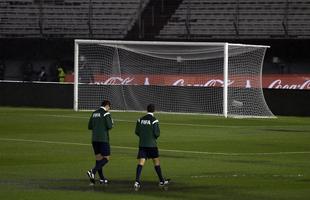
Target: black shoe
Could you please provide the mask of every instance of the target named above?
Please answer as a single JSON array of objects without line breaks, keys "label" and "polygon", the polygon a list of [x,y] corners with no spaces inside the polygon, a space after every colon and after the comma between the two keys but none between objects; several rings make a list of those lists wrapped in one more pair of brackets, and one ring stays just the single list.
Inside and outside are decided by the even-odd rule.
[{"label": "black shoe", "polygon": [[159,184],[159,186],[165,186],[169,184],[170,180],[171,179],[165,179],[164,181],[160,181]]},{"label": "black shoe", "polygon": [[94,185],[95,183],[95,174],[91,171],[93,170],[89,170],[88,172],[87,170],[87,175],[89,178],[91,185]]}]

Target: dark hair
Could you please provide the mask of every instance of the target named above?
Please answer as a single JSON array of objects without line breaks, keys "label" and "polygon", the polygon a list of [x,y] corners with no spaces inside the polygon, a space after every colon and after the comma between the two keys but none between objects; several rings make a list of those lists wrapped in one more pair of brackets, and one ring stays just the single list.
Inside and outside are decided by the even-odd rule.
[{"label": "dark hair", "polygon": [[110,101],[106,100],[105,100],[101,103],[102,104],[100,105],[105,107],[107,105],[111,106],[111,105]]},{"label": "dark hair", "polygon": [[155,110],[155,105],[153,104],[149,104],[147,107],[147,111],[153,113]]}]

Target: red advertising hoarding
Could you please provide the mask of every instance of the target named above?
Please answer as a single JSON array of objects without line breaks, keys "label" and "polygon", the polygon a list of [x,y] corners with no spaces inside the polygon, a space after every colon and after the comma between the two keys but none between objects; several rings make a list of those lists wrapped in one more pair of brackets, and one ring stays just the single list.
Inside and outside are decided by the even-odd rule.
[{"label": "red advertising hoarding", "polygon": [[[144,74],[124,75],[121,76],[117,75],[113,75],[95,74],[93,80],[95,81],[91,84],[110,85],[148,85],[171,86],[182,86],[205,87],[223,87],[223,75],[221,74],[210,75],[200,74],[167,75],[148,75]],[[287,89],[310,90],[310,74],[265,74],[262,78],[262,87],[272,89]],[[254,88],[259,88],[259,78],[252,75],[244,74],[239,75],[230,75],[228,82],[229,87]],[[66,76],[66,81],[71,82],[73,81],[73,76]]]}]

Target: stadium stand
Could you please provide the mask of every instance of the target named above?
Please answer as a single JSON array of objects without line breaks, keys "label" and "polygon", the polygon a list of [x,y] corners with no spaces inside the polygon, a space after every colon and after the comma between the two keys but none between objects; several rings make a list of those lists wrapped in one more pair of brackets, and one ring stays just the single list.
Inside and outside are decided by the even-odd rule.
[{"label": "stadium stand", "polygon": [[[163,1],[149,0],[122,0],[118,1],[104,0],[93,0],[89,1],[81,0],[1,0],[0,5],[0,38],[22,38],[26,37],[37,38],[43,37],[48,38],[93,38],[116,39],[131,39],[138,35],[140,36],[135,38],[148,37],[147,39],[167,39],[171,40],[180,39],[237,39],[310,38],[310,0],[304,0],[191,0]],[[137,26],[143,21],[143,28]]]},{"label": "stadium stand", "polygon": [[92,38],[116,38],[120,39],[125,37],[128,31],[137,19],[139,10],[143,8],[147,3],[147,1],[140,5],[140,0],[122,0],[118,1],[96,0],[89,1],[81,0],[47,0],[43,1],[37,0],[2,0],[0,3],[0,13],[1,17],[0,26],[0,37],[4,38],[9,37],[30,37],[34,38],[41,37],[45,37]]},{"label": "stadium stand", "polygon": [[8,37],[6,36],[17,37],[22,35],[25,37],[35,37],[39,35],[39,31],[38,14],[38,7],[32,3],[34,2],[30,0],[12,0],[10,1],[1,1],[0,6],[1,7],[0,12],[1,19],[0,24],[1,27],[0,30],[1,37]]},{"label": "stadium stand", "polygon": [[163,39],[166,38],[184,38],[185,40],[187,34],[191,34],[196,38],[207,38],[213,35],[220,37],[224,35],[230,35],[234,34],[234,29],[233,25],[235,9],[234,1],[198,1],[200,0],[189,1],[185,0],[179,7],[163,29],[160,31],[159,38]]},{"label": "stadium stand", "polygon": [[[139,16],[138,19],[132,28],[128,33],[126,37],[127,40],[134,40],[138,39],[139,40],[143,39],[148,40],[153,40],[155,36],[159,34],[159,32],[164,26],[174,13],[175,11],[183,0],[173,0],[175,1],[167,0],[149,0],[147,4],[145,6],[143,10],[142,8]],[[140,0],[143,1],[145,0]]]},{"label": "stadium stand", "polygon": [[289,28],[289,34],[291,34],[299,37],[300,38],[310,38],[310,1],[291,1],[289,4],[288,14],[287,25]]},{"label": "stadium stand", "polygon": [[157,38],[162,39],[187,39],[189,34],[192,39],[225,38],[239,38],[243,39],[260,38],[286,38],[291,37],[310,38],[310,1],[304,0],[293,1],[289,0],[275,0],[271,1],[265,0],[193,0],[184,0],[161,31]]}]

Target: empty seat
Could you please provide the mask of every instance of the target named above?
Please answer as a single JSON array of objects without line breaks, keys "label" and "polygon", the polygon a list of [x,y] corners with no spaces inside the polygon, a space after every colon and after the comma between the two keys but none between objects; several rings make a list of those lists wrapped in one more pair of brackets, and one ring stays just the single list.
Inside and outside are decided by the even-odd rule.
[{"label": "empty seat", "polygon": [[28,35],[29,29],[38,36],[42,31],[43,34],[67,37],[74,37],[85,36],[85,33],[89,33],[90,29],[94,29],[91,31],[97,36],[103,38],[114,34],[117,38],[124,38],[130,28],[137,19],[137,15],[140,5],[140,0],[122,0],[118,1],[108,0],[92,0],[90,5],[89,1],[81,0],[65,0],[61,3],[56,4],[50,3],[45,3],[41,4],[37,1],[29,0],[2,0],[0,9],[2,29],[1,28],[0,37],[6,37],[12,33],[20,35],[22,37]]},{"label": "empty seat", "polygon": [[241,0],[237,1],[231,0],[184,0],[161,31],[157,37],[162,39],[171,37],[170,39],[177,38],[184,38],[189,31],[192,38],[207,38],[211,37],[228,38],[242,37],[247,38],[258,37],[262,38],[277,37],[282,37],[286,34],[299,35],[305,36],[306,35],[310,36],[310,2],[306,0],[302,1],[272,0]]}]

